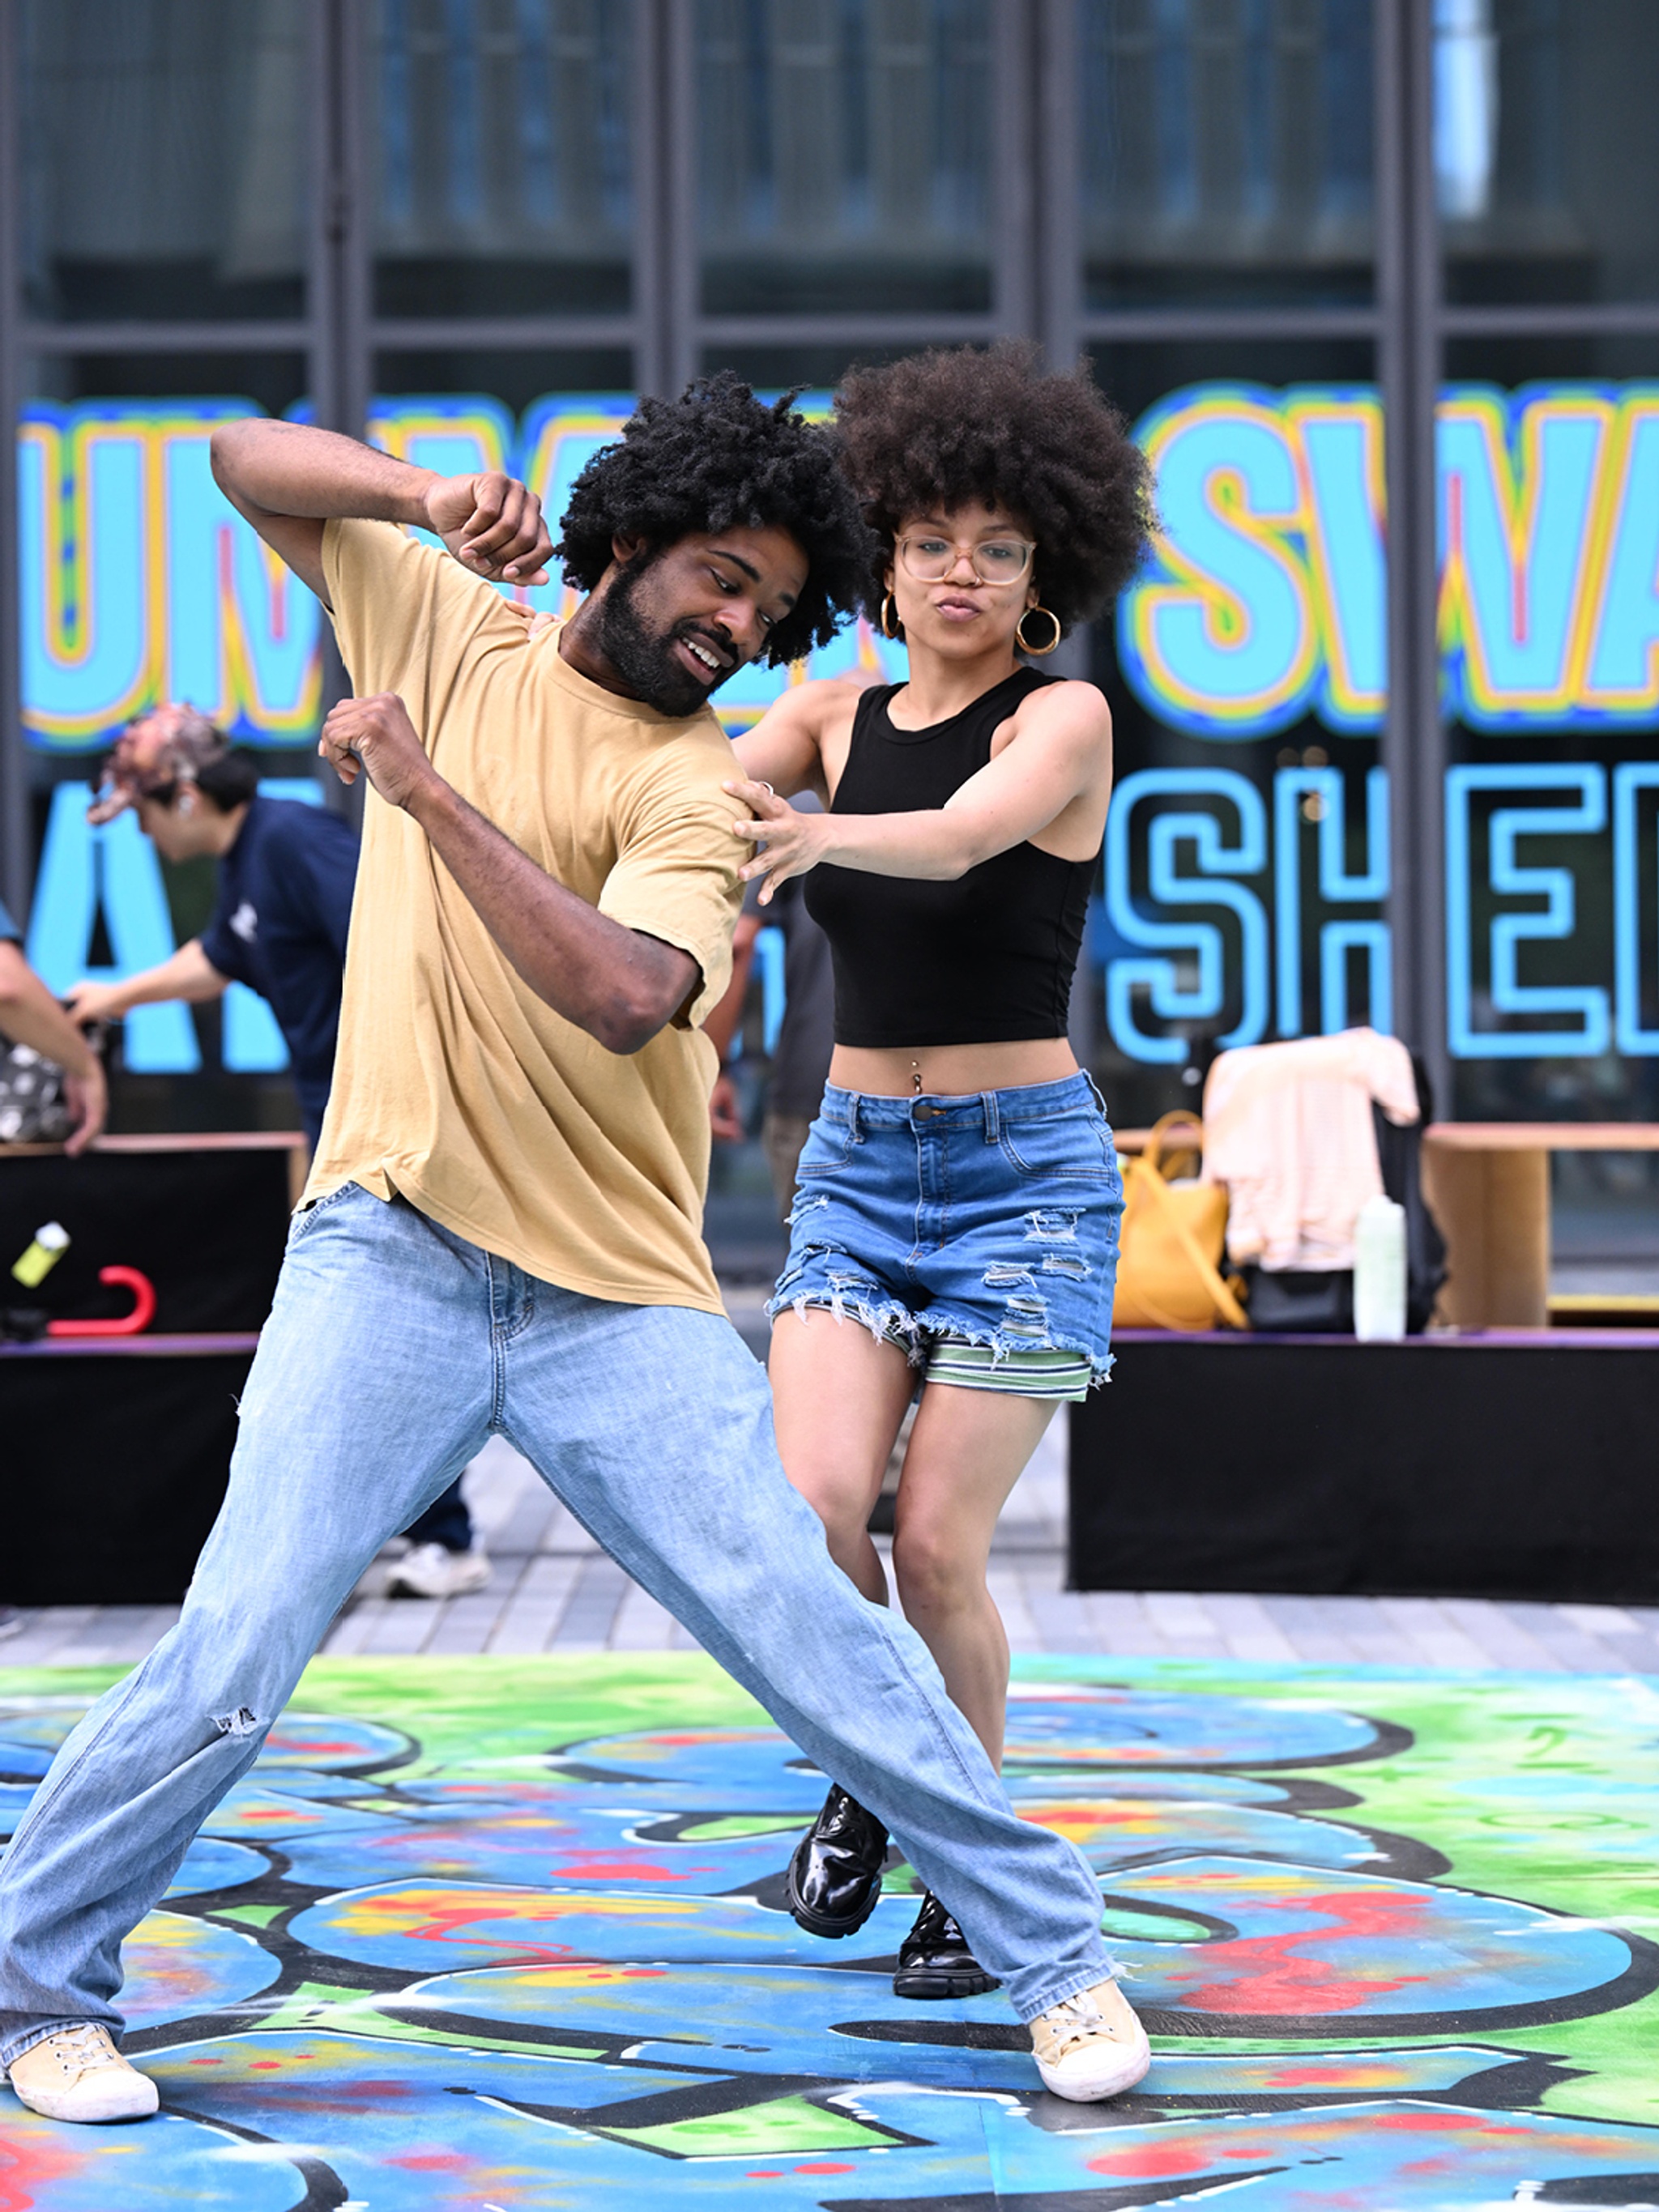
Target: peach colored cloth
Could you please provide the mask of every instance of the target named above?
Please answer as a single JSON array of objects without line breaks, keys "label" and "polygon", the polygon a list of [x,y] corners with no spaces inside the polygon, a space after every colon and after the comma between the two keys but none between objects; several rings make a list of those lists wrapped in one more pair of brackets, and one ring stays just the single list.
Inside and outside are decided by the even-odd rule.
[{"label": "peach colored cloth", "polygon": [[1221,1054],[1210,1070],[1204,1095],[1204,1180],[1226,1186],[1229,1200],[1227,1251],[1235,1263],[1258,1262],[1267,1270],[1338,1270],[1353,1266],[1355,1223],[1362,1205],[1382,1191],[1371,1108],[1374,1099],[1391,1122],[1404,1125],[1419,1120],[1419,1104],[1410,1055],[1402,1042],[1358,1027],[1331,1036],[1236,1049]]}]

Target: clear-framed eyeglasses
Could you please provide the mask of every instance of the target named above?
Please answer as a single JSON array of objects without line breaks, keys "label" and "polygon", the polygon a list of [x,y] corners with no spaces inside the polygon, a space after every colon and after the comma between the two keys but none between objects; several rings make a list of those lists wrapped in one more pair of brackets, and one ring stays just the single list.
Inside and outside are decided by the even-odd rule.
[{"label": "clear-framed eyeglasses", "polygon": [[1036,549],[1033,543],[1013,537],[998,537],[965,544],[954,543],[937,532],[910,532],[897,541],[897,556],[907,573],[918,581],[941,580],[952,572],[963,554],[967,553],[976,576],[986,584],[1014,584],[1027,574]]}]

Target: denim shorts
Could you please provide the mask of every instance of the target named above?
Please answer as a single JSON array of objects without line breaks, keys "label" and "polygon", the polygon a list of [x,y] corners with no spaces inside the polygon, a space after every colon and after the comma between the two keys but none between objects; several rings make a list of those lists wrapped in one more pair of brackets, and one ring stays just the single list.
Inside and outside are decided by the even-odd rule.
[{"label": "denim shorts", "polygon": [[936,1380],[1046,1397],[1073,1398],[1106,1378],[1122,1191],[1112,1135],[1093,1083],[1081,1073],[1059,1081],[962,1097],[887,1097],[828,1087],[799,1161],[788,1257],[767,1311],[823,1308],[897,1343]]}]

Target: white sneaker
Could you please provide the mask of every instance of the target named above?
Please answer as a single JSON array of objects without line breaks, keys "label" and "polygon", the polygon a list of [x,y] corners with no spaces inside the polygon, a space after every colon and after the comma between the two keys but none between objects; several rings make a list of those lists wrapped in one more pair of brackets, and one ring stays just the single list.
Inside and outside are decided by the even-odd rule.
[{"label": "white sneaker", "polygon": [[159,2107],[159,2091],[155,2081],[132,2067],[115,2049],[106,2027],[88,2022],[73,2028],[57,2031],[29,2048],[12,2063],[8,2075],[12,2090],[27,2107],[45,2117],[76,2123],[95,2123],[148,2118]]},{"label": "white sneaker", "polygon": [[386,1587],[388,1596],[409,1595],[431,1599],[450,1598],[482,1589],[490,1581],[491,1569],[487,1555],[479,1548],[455,1553],[436,1541],[416,1547],[390,1569]]},{"label": "white sneaker", "polygon": [[1115,1980],[1108,1979],[1059,2002],[1030,2022],[1035,2058],[1045,2087],[1053,2094],[1075,2101],[1097,2101],[1119,2094],[1140,2081],[1149,2069],[1151,2055],[1146,2034]]}]

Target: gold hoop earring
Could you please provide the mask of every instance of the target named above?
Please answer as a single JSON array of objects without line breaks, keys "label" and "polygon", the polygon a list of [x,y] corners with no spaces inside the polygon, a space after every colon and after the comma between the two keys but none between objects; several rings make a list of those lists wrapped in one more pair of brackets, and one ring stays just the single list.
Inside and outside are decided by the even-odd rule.
[{"label": "gold hoop earring", "polygon": [[884,595],[881,605],[879,618],[881,629],[884,635],[895,642],[902,640],[903,634],[902,625],[894,621],[895,605],[893,594],[890,592]]},{"label": "gold hoop earring", "polygon": [[[1062,638],[1062,625],[1053,611],[1040,605],[1033,608],[1025,609],[1016,628],[1016,640],[1022,652],[1032,658],[1043,658],[1056,649]],[[1034,645],[1025,638],[1024,632],[1024,622],[1032,612],[1044,616],[1053,624],[1053,633],[1046,645]]]}]

